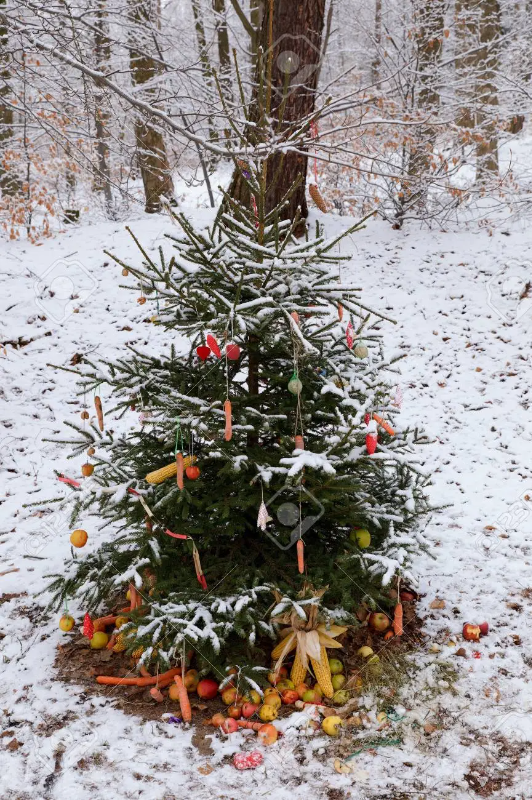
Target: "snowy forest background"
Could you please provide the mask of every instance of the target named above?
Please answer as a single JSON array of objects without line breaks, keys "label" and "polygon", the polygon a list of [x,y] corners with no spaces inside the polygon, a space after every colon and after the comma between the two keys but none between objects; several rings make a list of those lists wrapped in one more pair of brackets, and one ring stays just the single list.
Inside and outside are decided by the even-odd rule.
[{"label": "snowy forest background", "polygon": [[[120,221],[142,204],[153,213],[174,196],[174,179],[202,187],[198,202],[214,205],[220,169],[231,169],[231,158],[242,144],[233,132],[242,124],[254,81],[264,0],[63,0],[44,4],[27,0],[0,0],[0,223],[9,239],[27,237],[33,242],[88,214]],[[299,83],[315,83],[319,122],[298,140],[298,148],[315,156],[319,186],[326,203],[339,214],[364,214],[373,209],[398,228],[412,217],[445,225],[468,218],[487,226],[497,209],[521,214],[528,208],[530,172],[524,164],[516,171],[516,139],[526,124],[532,100],[532,3],[509,0],[372,0],[307,0],[282,17],[282,65]],[[303,5],[308,18],[323,19],[323,30],[306,31],[296,19]],[[309,63],[293,63],[293,41],[305,37]]]}]

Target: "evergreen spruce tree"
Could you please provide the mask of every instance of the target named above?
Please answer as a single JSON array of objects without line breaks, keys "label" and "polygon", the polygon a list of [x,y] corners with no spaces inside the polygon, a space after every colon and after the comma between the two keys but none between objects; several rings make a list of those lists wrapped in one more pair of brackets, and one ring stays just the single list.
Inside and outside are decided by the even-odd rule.
[{"label": "evergreen spruce tree", "polygon": [[[398,410],[391,401],[397,359],[384,356],[379,328],[384,318],[361,303],[357,285],[340,281],[340,241],[363,226],[364,220],[329,240],[320,233],[297,239],[301,219],[283,220],[298,180],[272,210],[268,155],[281,145],[270,114],[271,96],[266,80],[239,134],[234,161],[251,202],[243,204],[226,194],[212,228],[200,231],[182,214],[170,212],[181,229],[170,252],[148,253],[139,241],[139,263],[125,265],[118,255],[109,253],[137,282],[147,303],[159,309],[157,323],[174,334],[169,352],[155,355],[132,348],[117,363],[84,361],[76,368],[84,394],[106,383],[116,401],[105,417],[130,419],[130,408],[142,409],[143,420],[116,436],[96,425],[74,426],[73,455],[95,450],[92,486],[76,495],[73,522],[94,507],[111,532],[107,543],[91,556],[73,554],[62,576],[53,576],[52,590],[58,603],[71,596],[82,597],[88,611],[109,610],[132,583],[142,595],[142,606],[123,629],[129,652],[142,651],[140,665],[156,661],[163,669],[193,646],[201,663],[221,670],[225,664],[267,665],[277,627],[272,617],[290,607],[303,614],[301,603],[320,601],[320,619],[346,620],[362,601],[391,603],[387,588],[396,575],[409,576],[410,556],[423,544],[418,523],[427,510],[418,431],[393,431],[391,424]],[[291,148],[303,141],[314,118],[301,121],[281,133]],[[372,453],[377,424],[374,413],[387,422]]]},{"label": "evergreen spruce tree", "polygon": [[[377,425],[367,418],[375,413],[391,422],[397,413],[390,397],[394,360],[384,356],[379,328],[383,318],[362,305],[353,282],[338,282],[340,236],[327,241],[321,234],[299,241],[292,235],[297,222],[280,221],[279,209],[264,215],[263,163],[239,165],[257,204],[248,209],[228,198],[212,229],[200,232],[181,214],[173,214],[181,229],[169,257],[161,248],[156,259],[139,245],[144,262],[126,265],[152,303],[157,297],[160,325],[180,335],[167,353],[154,356],[132,348],[118,363],[84,363],[78,367],[84,393],[106,383],[117,402],[105,419],[143,409],[144,420],[116,438],[92,425],[85,429],[75,424],[74,454],[94,446],[94,491],[81,494],[74,517],[94,506],[112,534],[96,554],[74,556],[53,585],[58,601],[74,594],[84,599],[89,610],[110,608],[131,582],[141,591],[145,608],[127,629],[130,651],[144,647],[144,661],[156,658],[164,667],[192,643],[209,664],[265,662],[273,627],[268,614],[274,591],[295,600],[304,587],[328,588],[321,603],[333,619],[345,619],[365,597],[383,601],[382,588],[397,574],[408,575],[410,555],[421,545],[418,517],[427,511],[416,431],[379,431],[376,452],[368,455],[366,437]],[[165,466],[172,475],[154,484],[145,477]],[[180,489],[176,473],[181,455],[188,464]],[[358,528],[370,531],[370,543],[353,534]],[[304,568],[296,556],[302,537]],[[342,236],[362,227],[358,222]]]}]

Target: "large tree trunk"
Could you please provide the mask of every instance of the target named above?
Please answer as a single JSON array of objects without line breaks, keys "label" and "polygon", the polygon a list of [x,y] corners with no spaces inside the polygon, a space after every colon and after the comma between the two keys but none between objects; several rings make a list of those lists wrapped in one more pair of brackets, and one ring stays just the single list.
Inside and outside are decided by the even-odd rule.
[{"label": "large tree trunk", "polygon": [[[270,5],[266,5],[261,27],[260,42],[266,56],[265,60],[271,59],[271,91],[263,93],[271,97],[270,113],[262,111],[263,123],[265,114],[278,121],[278,129],[281,135],[287,134],[304,118],[313,113],[315,106],[315,91],[320,60],[325,7],[325,0],[273,0],[272,49],[269,53]],[[274,209],[297,180],[299,184],[280,216],[284,219],[294,219],[299,211],[301,218],[306,218],[308,211],[305,191],[308,156],[303,153],[288,152],[284,154],[276,153],[268,158],[267,173],[266,213]],[[248,189],[238,170],[234,173],[230,189],[231,196],[248,207],[251,201]],[[258,86],[262,77],[257,74],[252,114],[259,120],[261,115]],[[253,142],[253,129],[249,130],[249,139]]]},{"label": "large tree trunk", "polygon": [[[13,110],[3,101],[10,93],[10,81],[11,77],[9,44],[8,37],[7,21],[3,12],[8,0],[0,0],[0,147],[2,151],[8,148],[13,137],[13,127],[14,119]],[[20,190],[20,181],[17,175],[3,166],[3,152],[0,152],[0,189],[3,194],[10,195],[17,194]]]},{"label": "large tree trunk", "polygon": [[213,0],[213,10],[215,13],[215,23],[216,27],[218,51],[220,75],[220,82],[226,98],[231,98],[231,65],[229,39],[228,33],[225,0]]},{"label": "large tree trunk", "polygon": [[482,138],[477,144],[477,180],[483,182],[491,176],[498,175],[498,132],[497,113],[499,104],[496,77],[499,65],[499,58],[498,54],[501,29],[501,21],[500,6],[498,0],[483,0],[480,10],[479,33],[481,48],[479,54],[479,72],[476,85],[476,98],[477,106],[476,123],[478,132]]},{"label": "large tree trunk", "polygon": [[[101,80],[95,78],[94,85],[96,148],[96,166],[94,180],[94,190],[103,192],[108,216],[112,216],[113,202],[110,168],[110,152],[108,143],[109,135],[108,129],[110,116],[106,104],[105,90]],[[94,45],[96,68],[100,71],[107,71],[110,59],[110,42],[108,35],[106,0],[99,0],[96,12],[96,19],[94,35]]]},{"label": "large tree trunk", "polygon": [[456,0],[455,5],[456,55],[455,66],[457,81],[457,96],[459,100],[459,106],[456,118],[456,124],[463,128],[473,128],[475,124],[475,113],[474,108],[475,102],[474,77],[478,61],[478,0]]},{"label": "large tree trunk", "polygon": [[[160,211],[163,198],[172,199],[174,190],[166,149],[162,132],[156,125],[155,120],[147,111],[136,117],[135,126],[135,134],[137,149],[137,156],[144,187],[146,212],[153,213]],[[139,87],[153,80],[161,71],[157,63],[148,55],[149,47],[153,45],[145,34],[158,25],[158,19],[153,19],[152,5],[149,0],[130,0],[130,17],[134,24],[130,47],[130,64],[133,83]],[[146,88],[145,93],[149,102],[157,102],[157,88],[152,86]]]}]

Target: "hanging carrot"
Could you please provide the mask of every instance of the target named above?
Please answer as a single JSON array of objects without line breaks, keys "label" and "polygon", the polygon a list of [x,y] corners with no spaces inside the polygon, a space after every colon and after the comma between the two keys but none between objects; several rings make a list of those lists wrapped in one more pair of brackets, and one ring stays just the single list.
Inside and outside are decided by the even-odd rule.
[{"label": "hanging carrot", "polygon": [[298,449],[304,450],[304,439],[302,435],[295,435],[294,440],[295,448]]},{"label": "hanging carrot", "polygon": [[338,307],[338,315],[339,321],[342,321],[343,317],[343,308],[342,304],[339,304]]},{"label": "hanging carrot", "polygon": [[398,603],[395,607],[394,614],[393,627],[395,635],[399,636],[403,635],[403,607],[401,603]]},{"label": "hanging carrot", "polygon": [[158,687],[152,687],[154,688],[150,689],[150,694],[155,701],[160,703],[164,701],[164,697]]},{"label": "hanging carrot", "polygon": [[304,561],[304,543],[302,539],[298,539],[296,547],[297,551],[298,570],[301,575],[304,571],[305,566]]},{"label": "hanging carrot", "polygon": [[98,420],[99,429],[103,432],[104,428],[104,422],[103,411],[101,399],[97,394],[94,399],[95,408]]},{"label": "hanging carrot", "polygon": [[390,436],[394,436],[395,432],[393,428],[381,417],[374,412],[373,418]]},{"label": "hanging carrot", "polygon": [[232,437],[232,417],[231,419],[232,410],[231,401],[227,398],[224,404],[225,422],[225,440],[230,441]]},{"label": "hanging carrot", "polygon": [[176,477],[177,485],[180,490],[183,490],[184,486],[184,462],[183,455],[180,451],[176,455],[176,464],[177,468]]},{"label": "hanging carrot", "polygon": [[191,722],[192,718],[192,715],[190,703],[187,691],[180,676],[179,675],[175,675],[174,679],[177,686],[182,717],[184,722]]}]

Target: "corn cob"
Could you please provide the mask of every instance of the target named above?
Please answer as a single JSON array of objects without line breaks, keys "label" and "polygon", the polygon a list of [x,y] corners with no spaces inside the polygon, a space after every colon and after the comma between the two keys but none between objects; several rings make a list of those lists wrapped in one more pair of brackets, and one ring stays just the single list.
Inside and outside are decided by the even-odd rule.
[{"label": "corn cob", "polygon": [[[281,655],[285,647],[287,641],[287,637],[284,637],[276,646],[271,654],[272,661],[278,659]],[[295,648],[296,644],[296,640],[295,637],[291,646],[288,651],[289,652]]]},{"label": "corn cob", "polygon": [[326,698],[332,698],[334,694],[334,690],[332,685],[331,674],[326,649],[323,645],[320,650],[321,658],[320,662],[311,658],[311,662],[317,682],[323,693]]},{"label": "corn cob", "polygon": [[303,665],[297,651],[295,658],[292,668],[290,678],[296,687],[303,682],[304,682],[307,672],[306,668]]},{"label": "corn cob", "polygon": [[309,193],[316,206],[324,213],[327,213],[328,209],[326,204],[316,184],[309,184]]},{"label": "corn cob", "polygon": [[125,641],[125,636],[123,633],[119,633],[116,638],[116,641],[112,649],[116,653],[125,651],[127,647]]},{"label": "corn cob", "polygon": [[[177,471],[177,464],[175,460],[170,464],[146,475],[145,480],[151,484],[158,484],[163,482],[167,479],[176,475]],[[183,460],[183,465],[185,468],[194,464],[198,461],[196,456],[186,456]]]}]

